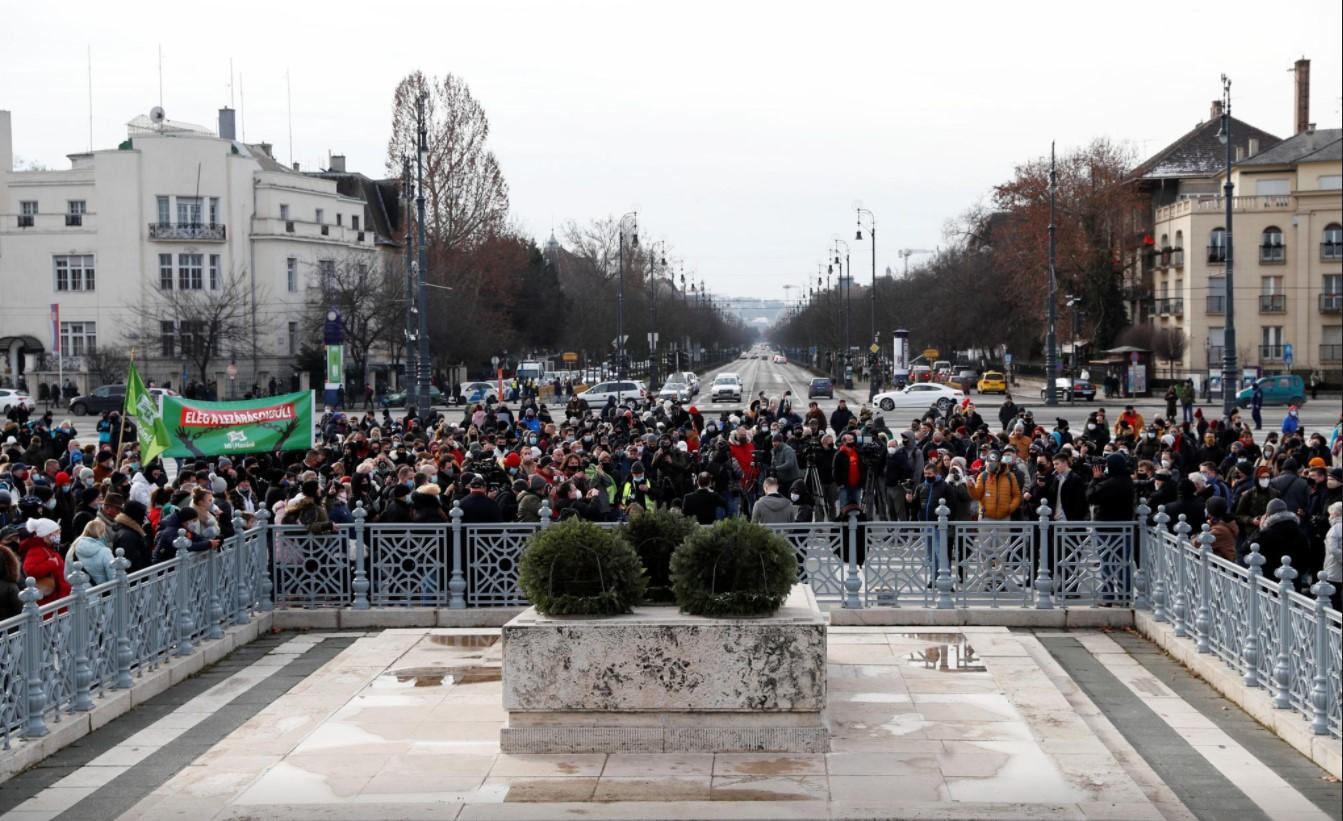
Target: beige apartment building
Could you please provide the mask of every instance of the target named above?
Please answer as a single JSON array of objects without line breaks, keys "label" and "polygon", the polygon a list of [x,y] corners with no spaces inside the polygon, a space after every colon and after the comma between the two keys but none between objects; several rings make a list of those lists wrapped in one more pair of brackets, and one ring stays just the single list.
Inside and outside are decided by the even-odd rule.
[{"label": "beige apartment building", "polygon": [[[1153,283],[1156,326],[1181,328],[1188,342],[1180,365],[1185,373],[1205,373],[1221,366],[1228,299],[1234,300],[1238,365],[1268,372],[1291,370],[1302,373],[1319,370],[1329,382],[1338,383],[1343,362],[1343,130],[1310,127],[1261,151],[1238,151],[1230,173],[1234,184],[1232,235],[1234,294],[1226,286],[1227,237],[1224,200],[1220,193],[1190,193],[1155,208],[1153,236],[1157,252]],[[1226,173],[1217,174],[1213,191],[1220,191]]]}]

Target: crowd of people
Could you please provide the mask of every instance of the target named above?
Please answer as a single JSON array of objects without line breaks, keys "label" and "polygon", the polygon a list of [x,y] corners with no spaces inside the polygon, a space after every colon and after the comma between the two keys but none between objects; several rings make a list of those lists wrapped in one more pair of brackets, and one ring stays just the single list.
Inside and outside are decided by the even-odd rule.
[{"label": "crowd of people", "polygon": [[1114,418],[1098,407],[1076,431],[1062,418],[1046,424],[1008,397],[986,418],[972,401],[898,420],[865,407],[855,413],[842,399],[830,414],[785,394],[756,397],[740,412],[705,413],[691,403],[630,401],[591,408],[578,396],[550,405],[529,394],[514,402],[478,404],[446,412],[325,413],[317,447],[310,450],[214,457],[175,463],[171,479],[161,460],[142,465],[130,421],[109,413],[87,438],[66,421],[15,411],[0,436],[0,619],[14,614],[23,576],[35,577],[44,603],[68,594],[67,565],[77,559],[94,584],[111,578],[114,550],[122,547],[133,571],[174,556],[182,535],[189,551],[217,549],[234,531],[235,514],[249,527],[263,508],[274,522],[323,531],[353,520],[358,508],[369,523],[449,523],[457,508],[462,522],[538,522],[546,508],[555,519],[620,520],[654,508],[676,508],[704,524],[737,514],[768,523],[846,519],[934,520],[944,502],[952,520],[1036,521],[1045,505],[1054,521],[1133,521],[1144,499],[1152,515],[1163,505],[1173,528],[1182,518],[1196,533],[1208,523],[1218,555],[1237,562],[1258,542],[1271,570],[1290,554],[1304,581],[1318,574],[1343,588],[1340,533],[1343,528],[1343,419],[1329,431],[1305,431],[1294,412],[1261,441],[1241,418],[1208,420],[1197,407],[1184,421],[1145,417],[1129,404]]}]

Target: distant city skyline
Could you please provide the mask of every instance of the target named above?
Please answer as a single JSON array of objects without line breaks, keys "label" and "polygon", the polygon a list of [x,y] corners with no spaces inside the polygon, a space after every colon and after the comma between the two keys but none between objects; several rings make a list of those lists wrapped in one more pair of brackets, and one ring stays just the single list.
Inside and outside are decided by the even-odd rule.
[{"label": "distant city skyline", "polygon": [[39,5],[8,8],[0,58],[0,107],[13,110],[14,152],[22,160],[60,169],[90,144],[88,55],[92,59],[92,148],[113,149],[125,136],[125,123],[159,103],[159,47],[163,52],[162,100],[169,118],[214,128],[218,108],[233,101],[247,142],[270,141],[279,160],[291,159],[307,170],[326,166],[328,153],[345,154],[348,169],[383,176],[394,85],[412,70],[463,77],[491,119],[491,144],[510,186],[512,223],[539,243],[564,224],[639,210],[642,235],[668,241],[673,256],[716,294],[795,299],[836,236],[852,243],[855,278],[870,269],[869,244],[853,241],[856,203],[876,213],[878,269],[902,270],[899,248],[939,248],[945,223],[978,203],[1020,163],[1047,153],[1051,138],[1063,149],[1104,137],[1129,144],[1141,160],[1207,118],[1223,72],[1231,76],[1235,116],[1283,138],[1292,132],[1292,61],[1303,55],[1312,59],[1311,119],[1323,128],[1339,125],[1343,12],[1335,1],[1286,4],[1275,13],[1290,22],[1250,48],[1234,21],[1252,19],[1261,9],[1244,2],[1218,7],[1216,15],[1231,22],[1210,29],[1208,8],[1143,2],[1116,13],[1061,5],[1033,20],[1001,4],[953,10],[849,2],[825,5],[684,3],[662,9],[593,2],[427,6],[410,16],[364,18],[308,3],[240,8],[211,18],[207,37],[196,18],[167,3],[143,4],[134,10],[74,0],[62,6],[59,50],[48,37],[22,37],[50,25],[51,13]]}]

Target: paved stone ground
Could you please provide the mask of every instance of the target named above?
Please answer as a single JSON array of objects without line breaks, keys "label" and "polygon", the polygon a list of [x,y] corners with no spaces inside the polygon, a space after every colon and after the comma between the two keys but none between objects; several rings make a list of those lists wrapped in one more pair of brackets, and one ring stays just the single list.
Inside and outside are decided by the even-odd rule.
[{"label": "paved stone ground", "polygon": [[500,755],[497,736],[502,725],[497,629],[410,629],[265,637],[48,759],[42,765],[0,785],[0,815],[7,819],[274,818],[1005,818],[1148,819],[1339,818],[1343,805],[1339,784],[1140,637],[1126,633],[1018,631],[989,627],[937,628],[831,628],[827,717],[833,734],[831,753],[812,755],[734,754]]}]

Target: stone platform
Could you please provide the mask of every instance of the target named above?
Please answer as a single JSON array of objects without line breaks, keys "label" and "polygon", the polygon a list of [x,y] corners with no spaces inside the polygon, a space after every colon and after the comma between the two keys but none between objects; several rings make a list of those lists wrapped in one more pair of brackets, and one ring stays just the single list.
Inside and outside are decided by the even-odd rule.
[{"label": "stone platform", "polygon": [[830,741],[821,713],[826,703],[827,622],[808,587],[797,584],[782,608],[772,616],[754,619],[716,619],[683,615],[675,607],[645,607],[623,616],[600,618],[549,618],[529,609],[502,628],[503,706],[509,717],[499,739],[503,753],[688,752],[826,752]]}]

